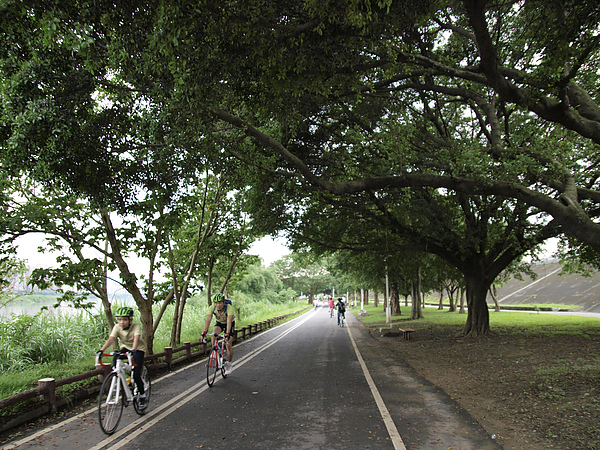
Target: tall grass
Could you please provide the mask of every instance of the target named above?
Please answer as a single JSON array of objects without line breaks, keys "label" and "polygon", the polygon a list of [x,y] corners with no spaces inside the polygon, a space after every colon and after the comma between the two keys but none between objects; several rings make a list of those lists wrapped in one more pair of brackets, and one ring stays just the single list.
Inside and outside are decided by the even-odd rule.
[{"label": "tall grass", "polygon": [[34,316],[20,315],[13,315],[0,321],[0,369],[4,372],[11,372],[22,371],[33,366],[59,364],[77,361],[86,358],[91,350],[96,349],[98,340],[107,335],[107,326],[97,317],[91,317],[83,312],[75,312],[71,314],[67,314],[55,311],[43,311]]},{"label": "tall grass", "polygon": [[[0,368],[2,372],[0,376],[0,399],[16,393],[36,387],[38,379],[46,377],[62,378],[78,374],[90,370],[90,357],[98,348],[99,344],[108,334],[107,327],[101,317],[91,317],[87,313],[80,311],[68,314],[56,311],[43,311],[34,316],[22,315],[13,315],[0,319]],[[65,386],[60,390],[64,391],[74,388]]]}]

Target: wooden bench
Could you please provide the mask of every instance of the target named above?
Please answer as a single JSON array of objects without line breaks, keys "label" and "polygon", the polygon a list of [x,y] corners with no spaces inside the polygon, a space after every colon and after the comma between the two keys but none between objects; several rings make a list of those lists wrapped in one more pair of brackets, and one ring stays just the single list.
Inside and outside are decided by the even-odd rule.
[{"label": "wooden bench", "polygon": [[402,333],[405,340],[411,340],[412,338],[412,334],[417,330],[411,329],[401,329],[401,327],[398,331]]}]

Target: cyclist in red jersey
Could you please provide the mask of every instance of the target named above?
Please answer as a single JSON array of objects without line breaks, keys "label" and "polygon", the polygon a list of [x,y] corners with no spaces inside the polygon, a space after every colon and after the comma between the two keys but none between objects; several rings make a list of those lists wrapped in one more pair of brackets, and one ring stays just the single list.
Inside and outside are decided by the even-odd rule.
[{"label": "cyclist in red jersey", "polygon": [[[233,352],[232,343],[230,337],[231,334],[235,328],[235,319],[233,306],[231,301],[225,298],[224,294],[220,293],[214,297],[214,308],[208,312],[204,327],[202,334],[202,341],[206,342],[206,335],[214,314],[216,318],[216,323],[212,332],[219,334],[225,331],[225,335],[227,354],[227,360],[225,363],[226,374],[230,374],[232,369]],[[216,345],[214,337],[212,339],[212,346]]]}]

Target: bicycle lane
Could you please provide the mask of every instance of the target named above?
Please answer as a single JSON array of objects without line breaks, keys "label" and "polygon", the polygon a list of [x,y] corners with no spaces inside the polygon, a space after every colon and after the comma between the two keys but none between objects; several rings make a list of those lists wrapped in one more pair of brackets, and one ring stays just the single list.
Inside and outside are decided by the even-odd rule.
[{"label": "bicycle lane", "polygon": [[[236,372],[242,376],[241,380],[245,381],[249,375],[249,384],[262,382],[266,367],[270,370],[274,370],[271,346],[277,354],[287,354],[289,350],[277,349],[277,342],[286,338],[288,334],[294,333],[291,342],[302,342],[304,332],[297,331],[306,329],[305,323],[311,324],[316,313],[312,311],[294,320],[259,334],[253,338],[235,346],[235,364],[233,374],[225,380],[218,378],[214,388],[206,387],[206,375],[205,360],[192,364],[153,381],[152,396],[148,414],[139,418],[133,411],[132,407],[125,408],[118,430],[113,436],[106,436],[99,430],[96,407],[92,407],[83,413],[39,431],[30,436],[7,443],[4,448],[118,448],[129,444],[133,439],[133,444],[136,448],[142,440],[147,448],[160,448],[174,444],[173,434],[165,435],[167,442],[162,444],[160,437],[164,432],[158,431],[159,438],[151,437],[157,429],[177,423],[177,417],[183,414],[187,418],[197,416],[193,410],[190,414],[185,408],[186,402],[194,409],[199,406],[206,408],[225,386],[229,392],[236,393]],[[206,430],[209,424],[205,417],[198,424],[193,425],[192,429],[182,429],[176,426],[174,430],[175,440],[183,438],[182,446],[186,447],[198,430]],[[260,390],[250,392],[242,382],[242,393],[257,396]],[[272,406],[267,405],[258,407],[273,410]],[[235,404],[225,406],[236,408]],[[263,442],[259,435],[257,442]],[[182,433],[188,434],[184,439]],[[309,332],[306,336],[315,335]]]},{"label": "bicycle lane", "polygon": [[[368,387],[345,329],[339,328],[323,308],[306,314],[299,322],[261,346],[268,345],[261,353],[245,352],[243,356],[237,349],[233,373],[225,379],[218,377],[215,385],[172,411],[146,431],[127,438],[136,447],[160,448],[169,446],[210,449],[227,448],[252,448],[271,449],[294,448],[331,448],[335,449],[362,448],[393,449],[386,427]],[[117,448],[130,444],[121,442]]]}]

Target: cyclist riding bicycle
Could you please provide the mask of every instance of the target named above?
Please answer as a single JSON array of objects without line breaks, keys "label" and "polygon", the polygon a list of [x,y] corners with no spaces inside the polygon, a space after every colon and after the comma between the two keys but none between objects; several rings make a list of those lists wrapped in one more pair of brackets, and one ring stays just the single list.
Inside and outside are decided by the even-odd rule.
[{"label": "cyclist riding bicycle", "polygon": [[332,317],[334,308],[334,301],[332,296],[331,295],[328,299],[328,303],[330,315],[330,317]]},{"label": "cyclist riding bicycle", "polygon": [[[216,319],[216,323],[212,332],[219,334],[224,331],[225,335],[227,354],[227,360],[225,364],[226,375],[230,374],[232,369],[233,351],[232,343],[230,337],[231,333],[235,328],[235,322],[234,309],[231,301],[225,298],[224,294],[220,293],[213,298],[214,308],[208,312],[203,331],[202,332],[202,342],[206,342],[206,334],[214,315]],[[212,346],[216,345],[214,336],[212,339]]]},{"label": "cyclist riding bicycle", "polygon": [[342,298],[338,298],[338,303],[337,301],[336,306],[338,313],[337,320],[338,318],[338,326],[340,323],[340,319],[341,317],[345,319],[345,306],[342,300]]},{"label": "cyclist riding bicycle", "polygon": [[119,340],[122,347],[121,352],[130,351],[133,353],[133,359],[135,366],[133,372],[133,379],[137,386],[140,395],[139,400],[139,405],[140,409],[145,409],[147,405],[143,381],[141,375],[143,369],[146,346],[141,334],[141,327],[133,321],[134,310],[130,307],[118,307],[115,312],[117,319],[117,324],[115,324],[108,338],[97,353],[101,355],[104,351],[114,343],[115,339]]}]

